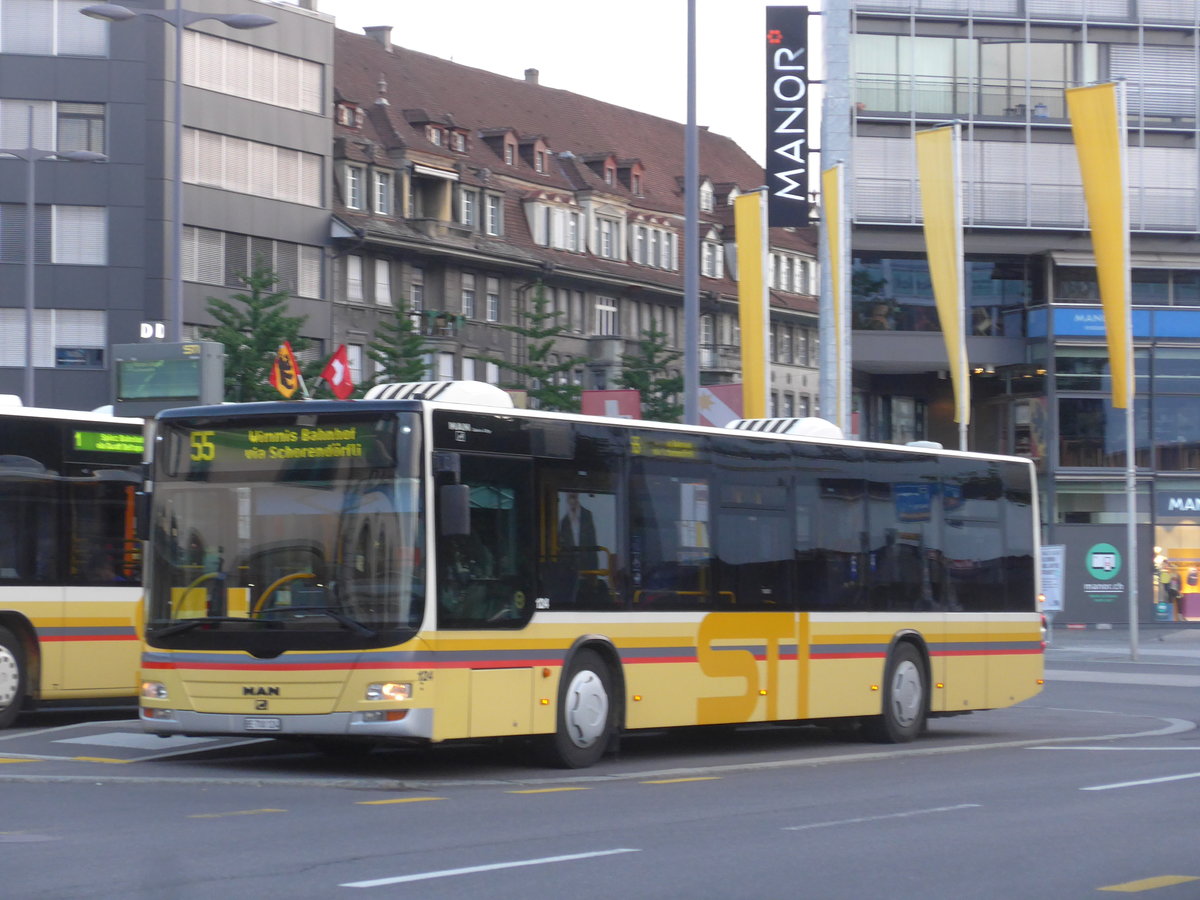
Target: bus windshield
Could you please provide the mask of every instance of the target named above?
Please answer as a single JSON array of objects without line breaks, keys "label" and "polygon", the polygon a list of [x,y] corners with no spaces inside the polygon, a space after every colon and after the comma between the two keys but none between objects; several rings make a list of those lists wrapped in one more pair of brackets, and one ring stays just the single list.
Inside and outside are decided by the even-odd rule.
[{"label": "bus windshield", "polygon": [[149,539],[147,640],[155,646],[245,650],[268,657],[288,650],[365,648],[399,643],[419,627],[425,606],[421,560],[423,525],[418,421],[410,412],[369,416],[331,413],[326,415],[278,414],[256,418],[190,418],[185,424],[161,420],[154,453],[154,485]]}]

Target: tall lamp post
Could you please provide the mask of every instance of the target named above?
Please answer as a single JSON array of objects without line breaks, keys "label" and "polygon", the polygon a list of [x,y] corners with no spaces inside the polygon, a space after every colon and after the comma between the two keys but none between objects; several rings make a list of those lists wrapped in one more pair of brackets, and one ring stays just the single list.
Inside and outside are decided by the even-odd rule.
[{"label": "tall lamp post", "polygon": [[28,145],[23,148],[0,148],[0,156],[11,156],[27,162],[25,213],[25,240],[24,244],[26,340],[23,401],[25,406],[35,406],[35,372],[33,359],[34,349],[35,281],[35,195],[36,161],[48,159],[60,159],[78,162],[99,162],[107,160],[107,155],[98,152],[82,150],[55,151],[34,148],[34,107],[30,105],[28,123]]},{"label": "tall lamp post", "polygon": [[255,14],[212,14],[195,12],[181,8],[181,0],[176,0],[175,8],[168,10],[147,9],[135,11],[121,5],[106,3],[84,7],[80,11],[83,15],[111,22],[124,22],[139,16],[148,16],[159,19],[175,27],[174,56],[174,121],[172,225],[171,236],[171,289],[169,309],[170,340],[177,343],[183,340],[182,217],[183,187],[182,158],[182,62],[183,32],[186,27],[201,21],[214,20],[238,30],[254,29],[274,24],[276,20],[268,16]]}]

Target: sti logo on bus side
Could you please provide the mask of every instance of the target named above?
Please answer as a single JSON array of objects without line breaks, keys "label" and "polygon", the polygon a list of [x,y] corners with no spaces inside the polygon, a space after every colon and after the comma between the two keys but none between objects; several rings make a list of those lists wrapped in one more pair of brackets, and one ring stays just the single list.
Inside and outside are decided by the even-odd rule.
[{"label": "sti logo on bus side", "polygon": [[272,687],[258,686],[243,686],[243,696],[280,696],[280,688],[276,686]]}]

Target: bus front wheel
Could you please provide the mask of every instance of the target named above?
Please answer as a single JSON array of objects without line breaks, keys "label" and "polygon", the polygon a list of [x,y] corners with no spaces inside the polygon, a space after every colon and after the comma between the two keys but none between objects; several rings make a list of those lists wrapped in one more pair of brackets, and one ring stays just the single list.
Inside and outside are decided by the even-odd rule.
[{"label": "bus front wheel", "polygon": [[592,650],[582,649],[574,655],[560,682],[556,732],[545,739],[541,754],[545,762],[560,768],[583,768],[593,765],[604,755],[612,735],[614,711],[612,696],[612,673],[599,654]]},{"label": "bus front wheel", "polygon": [[24,696],[26,679],[23,648],[17,637],[7,629],[0,627],[0,728],[6,728],[14,722],[20,710]]},{"label": "bus front wheel", "polygon": [[924,728],[927,712],[928,695],[924,665],[919,651],[910,643],[905,642],[897,645],[888,661],[883,688],[882,714],[863,720],[863,734],[869,740],[881,743],[900,743],[913,741]]}]

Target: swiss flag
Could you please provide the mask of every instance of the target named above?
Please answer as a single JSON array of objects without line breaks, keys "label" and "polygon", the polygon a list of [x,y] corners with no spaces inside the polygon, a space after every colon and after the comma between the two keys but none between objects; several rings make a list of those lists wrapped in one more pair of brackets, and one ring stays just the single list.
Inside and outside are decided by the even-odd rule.
[{"label": "swiss flag", "polygon": [[337,398],[344,400],[350,396],[354,389],[354,385],[351,378],[349,362],[346,347],[340,344],[319,376],[326,381]]}]

